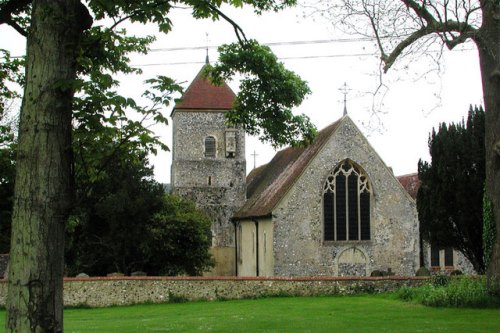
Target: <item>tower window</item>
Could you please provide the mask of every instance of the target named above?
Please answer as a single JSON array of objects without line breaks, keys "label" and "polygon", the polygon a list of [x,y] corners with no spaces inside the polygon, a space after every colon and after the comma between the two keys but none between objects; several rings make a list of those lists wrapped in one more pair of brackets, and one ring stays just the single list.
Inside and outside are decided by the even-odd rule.
[{"label": "tower window", "polygon": [[209,136],[205,138],[205,157],[215,157],[216,155],[216,140],[213,136]]},{"label": "tower window", "polygon": [[324,230],[324,241],[330,241],[363,240],[370,240],[370,203],[371,189],[366,175],[350,160],[345,160],[328,175],[325,183],[323,192]]}]

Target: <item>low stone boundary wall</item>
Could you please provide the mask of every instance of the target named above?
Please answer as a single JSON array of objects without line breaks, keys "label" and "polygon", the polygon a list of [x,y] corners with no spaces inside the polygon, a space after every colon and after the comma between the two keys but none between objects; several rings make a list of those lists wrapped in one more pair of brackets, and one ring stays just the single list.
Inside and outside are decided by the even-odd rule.
[{"label": "low stone boundary wall", "polygon": [[[173,302],[183,300],[215,300],[252,298],[268,296],[305,296],[328,295],[341,295],[361,293],[376,293],[393,291],[404,285],[411,286],[417,286],[423,283],[428,278],[414,277],[373,277],[357,278],[335,277],[293,278],[282,278],[278,277],[268,278],[261,277],[251,278],[221,277],[149,277],[89,278],[64,278],[64,300],[65,306],[78,306],[101,307],[142,303],[150,303]],[[0,305],[5,306],[7,291],[7,283],[4,279],[0,284]]]}]

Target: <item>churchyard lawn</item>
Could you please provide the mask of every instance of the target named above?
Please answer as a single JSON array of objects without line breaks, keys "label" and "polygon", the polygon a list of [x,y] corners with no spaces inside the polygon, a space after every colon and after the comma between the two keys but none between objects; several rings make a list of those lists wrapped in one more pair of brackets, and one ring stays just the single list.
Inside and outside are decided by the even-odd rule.
[{"label": "churchyard lawn", "polygon": [[[153,304],[93,309],[65,309],[65,333],[132,332],[264,332],[270,333],[299,332],[441,332],[500,332],[500,309],[475,309],[433,308],[400,301],[392,294],[373,295],[334,297],[289,297],[248,300],[205,302],[195,302],[171,304]],[[0,313],[0,328],[4,326],[5,312],[3,309]]]}]

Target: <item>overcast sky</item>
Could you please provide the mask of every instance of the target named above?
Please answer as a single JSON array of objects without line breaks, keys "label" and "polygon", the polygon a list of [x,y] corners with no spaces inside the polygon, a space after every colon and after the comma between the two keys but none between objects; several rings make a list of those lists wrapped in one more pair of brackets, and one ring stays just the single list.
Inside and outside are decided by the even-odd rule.
[{"label": "overcast sky", "polygon": [[[247,37],[256,39],[262,43],[267,43],[288,68],[294,71],[309,83],[312,93],[295,112],[307,114],[319,130],[342,116],[344,96],[340,90],[345,81],[350,89],[347,98],[347,109],[349,114],[388,166],[392,167],[396,176],[416,172],[419,158],[429,159],[427,144],[429,132],[441,122],[458,122],[466,115],[470,104],[478,105],[483,103],[477,52],[473,44],[467,44],[453,52],[445,51],[438,70],[431,70],[437,66],[426,59],[412,58],[400,63],[382,78],[387,85],[383,99],[379,97],[374,99],[372,94],[379,84],[379,62],[373,41],[368,41],[355,36],[342,35],[321,18],[304,17],[304,11],[299,8],[256,16],[250,9],[230,9],[224,11],[242,27]],[[204,63],[207,45],[211,62],[217,59],[216,46],[236,41],[232,26],[223,21],[193,20],[188,9],[177,9],[172,15],[173,31],[166,36],[158,34],[158,40],[152,45],[153,51],[148,56],[132,56],[132,64],[143,68],[143,76],[121,78],[121,92],[137,96],[143,89],[143,81],[149,77],[159,74],[172,77],[187,87]],[[269,162],[276,152],[268,145],[264,145],[254,138],[248,138],[246,146],[247,173],[254,167],[254,158],[251,154],[256,151],[256,166]],[[10,49],[14,56],[23,52],[24,43],[12,29],[2,24],[0,28],[0,48]],[[165,183],[170,181],[171,152],[162,152],[151,158],[157,181]],[[154,126],[155,131],[171,147],[171,126]],[[155,33],[155,29],[129,25],[128,32],[136,34]],[[228,83],[237,92],[237,81]],[[170,116],[171,108],[164,112]]]}]

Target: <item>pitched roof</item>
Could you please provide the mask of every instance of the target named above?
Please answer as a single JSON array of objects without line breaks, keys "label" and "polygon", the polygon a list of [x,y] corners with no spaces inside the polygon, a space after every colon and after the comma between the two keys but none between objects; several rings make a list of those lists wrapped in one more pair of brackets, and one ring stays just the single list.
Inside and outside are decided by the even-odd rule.
[{"label": "pitched roof", "polygon": [[420,181],[418,177],[418,173],[414,173],[410,174],[404,175],[396,177],[398,180],[412,198],[416,200],[417,195],[419,187],[420,187]]},{"label": "pitched roof", "polygon": [[228,85],[224,82],[221,86],[217,86],[212,83],[209,78],[204,76],[205,64],[184,93],[180,101],[177,102],[173,112],[180,109],[199,110],[207,109],[214,110],[228,110],[232,109],[235,97],[234,93]]},{"label": "pitched roof", "polygon": [[274,208],[285,195],[306,168],[309,163],[320,150],[338,127],[344,117],[319,132],[313,143],[307,147],[289,147],[278,152],[270,163],[253,170],[247,177],[247,195],[248,199],[243,207],[235,214],[234,220],[270,216]]}]

